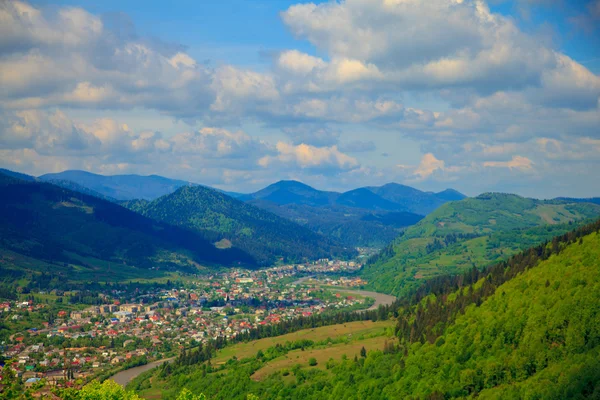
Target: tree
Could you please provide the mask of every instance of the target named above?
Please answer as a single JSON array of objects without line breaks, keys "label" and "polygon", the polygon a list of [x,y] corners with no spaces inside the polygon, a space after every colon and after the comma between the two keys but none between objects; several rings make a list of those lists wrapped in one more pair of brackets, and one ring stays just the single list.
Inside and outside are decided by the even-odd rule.
[{"label": "tree", "polygon": [[312,357],[308,359],[309,366],[316,366],[318,364],[316,358]]},{"label": "tree", "polygon": [[364,346],[363,346],[360,351],[360,356],[364,358],[366,358],[367,354],[367,352]]},{"label": "tree", "polygon": [[177,398],[177,400],[206,400],[206,396],[204,394],[196,395],[192,393],[189,389],[185,388],[180,392],[180,393]]}]

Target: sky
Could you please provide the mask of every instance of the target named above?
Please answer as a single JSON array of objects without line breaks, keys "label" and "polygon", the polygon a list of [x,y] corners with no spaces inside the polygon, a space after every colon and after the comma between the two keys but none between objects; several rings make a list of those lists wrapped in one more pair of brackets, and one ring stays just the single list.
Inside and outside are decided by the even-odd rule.
[{"label": "sky", "polygon": [[240,192],[251,192],[281,179],[297,179],[320,189],[341,190],[396,181],[428,191],[454,188],[470,196],[489,191],[510,192],[537,198],[600,196],[600,0],[359,0],[307,2],[281,0],[159,1],[12,1],[0,0],[0,167],[36,175],[76,168],[102,174],[156,174]]}]

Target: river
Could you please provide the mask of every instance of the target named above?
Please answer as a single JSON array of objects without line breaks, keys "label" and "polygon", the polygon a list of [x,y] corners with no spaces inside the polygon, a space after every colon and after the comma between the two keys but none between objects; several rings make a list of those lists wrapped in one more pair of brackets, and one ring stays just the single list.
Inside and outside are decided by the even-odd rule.
[{"label": "river", "polygon": [[[375,303],[370,307],[366,310],[373,310],[377,309],[381,305],[388,305],[394,302],[397,299],[393,296],[389,295],[370,291],[349,289],[343,288],[338,288],[345,293],[353,293],[361,296],[373,298],[375,299]],[[296,285],[301,284],[307,280],[313,278],[313,276],[309,276],[298,279],[292,283]]]},{"label": "river", "polygon": [[120,385],[125,386],[132,380],[136,377],[143,373],[164,363],[173,360],[173,358],[169,358],[152,362],[145,365],[140,366],[128,369],[117,373],[110,378],[110,379],[114,381]]}]

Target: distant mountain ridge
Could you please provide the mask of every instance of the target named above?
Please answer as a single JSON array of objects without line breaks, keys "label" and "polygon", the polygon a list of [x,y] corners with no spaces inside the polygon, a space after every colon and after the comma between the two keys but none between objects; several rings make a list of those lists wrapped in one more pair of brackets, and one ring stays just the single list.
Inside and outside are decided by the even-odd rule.
[{"label": "distant mountain ridge", "polygon": [[159,197],[173,192],[183,186],[194,185],[193,183],[186,181],[167,178],[157,175],[143,176],[131,174],[129,175],[118,175],[108,176],[96,174],[84,171],[73,170],[63,171],[64,172],[46,174],[39,177],[40,180],[45,181],[59,180],[60,181],[71,181],[81,186],[92,190],[105,196],[119,200],[124,200],[141,199],[152,200]]},{"label": "distant mountain ridge", "polygon": [[344,192],[321,191],[303,183],[295,181],[279,181],[259,191],[239,197],[240,199],[312,229],[316,232],[333,237],[350,246],[369,247],[381,247],[388,243],[401,233],[403,229],[418,222],[423,216],[448,201],[465,198],[461,193],[451,189],[438,193],[424,192],[414,188],[394,183],[381,186],[360,188]]},{"label": "distant mountain ridge", "polygon": [[300,182],[291,180],[283,180],[270,185],[256,192],[240,196],[239,199],[245,201],[262,200],[281,205],[295,204],[300,205],[308,205],[316,207],[333,206],[337,205],[374,210],[401,211],[407,211],[418,214],[425,215],[432,211],[440,205],[448,201],[460,200],[467,197],[453,189],[447,189],[439,193],[426,192],[407,186],[395,183],[390,183],[377,187],[369,187],[359,188],[344,192],[322,191]]}]

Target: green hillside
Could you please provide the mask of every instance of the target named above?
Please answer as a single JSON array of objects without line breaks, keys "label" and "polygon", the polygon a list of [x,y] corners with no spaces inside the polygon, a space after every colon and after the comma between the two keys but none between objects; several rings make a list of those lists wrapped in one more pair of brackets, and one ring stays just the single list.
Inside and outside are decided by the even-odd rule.
[{"label": "green hillside", "polygon": [[199,186],[181,187],[174,193],[162,197],[151,202],[130,202],[124,204],[148,217],[175,225],[190,228],[201,233],[204,237],[220,246],[238,248],[252,255],[259,264],[270,264],[282,258],[290,261],[335,256],[348,257],[354,255],[354,250],[345,248],[331,240],[295,223],[211,189]]},{"label": "green hillside", "polygon": [[195,232],[152,220],[111,202],[43,182],[26,181],[0,174],[0,275],[0,279],[10,275],[14,281],[25,273],[49,273],[70,280],[112,280],[122,278],[139,278],[167,271],[197,271],[200,265],[230,265],[243,263],[252,267],[254,259],[238,249],[220,250]]},{"label": "green hillside", "polygon": [[[448,276],[426,282],[411,300],[406,299],[394,314],[397,321],[395,340],[380,333],[348,335],[340,341],[333,334],[324,342],[301,343],[290,340],[264,348],[261,341],[235,346],[248,348],[248,354],[227,359],[219,356],[209,362],[165,368],[142,375],[129,386],[144,396],[172,398],[184,387],[216,399],[244,399],[250,393],[262,399],[442,399],[466,398],[493,399],[597,399],[600,395],[600,220],[481,271],[475,269],[459,277]],[[296,332],[294,338],[311,337],[308,330]],[[345,324],[329,327],[330,332],[347,329]]]},{"label": "green hillside", "polygon": [[410,227],[391,245],[370,261],[362,273],[372,289],[400,295],[408,293],[420,285],[424,279],[446,274],[458,273],[475,266],[479,268],[506,258],[511,255],[573,229],[574,225],[600,215],[600,206],[588,203],[573,203],[555,200],[547,201],[529,199],[514,195],[493,193],[444,204],[414,226]]}]

